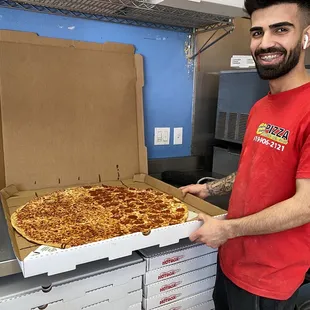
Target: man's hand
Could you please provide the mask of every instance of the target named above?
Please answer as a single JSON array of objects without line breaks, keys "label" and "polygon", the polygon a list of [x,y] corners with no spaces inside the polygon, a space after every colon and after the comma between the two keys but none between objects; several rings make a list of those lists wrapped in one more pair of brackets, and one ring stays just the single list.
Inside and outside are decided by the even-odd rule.
[{"label": "man's hand", "polygon": [[204,214],[200,214],[198,219],[205,222],[200,229],[199,229],[190,236],[190,240],[193,242],[201,242],[212,248],[216,249],[225,243],[231,238],[233,237],[230,230],[229,225],[229,221],[225,220],[219,220],[215,219],[210,216]]},{"label": "man's hand", "polygon": [[224,195],[228,193],[232,190],[234,182],[235,182],[236,174],[238,173],[233,173],[225,178],[204,184],[196,184],[183,187],[181,187],[184,196],[188,193],[192,194],[202,199],[206,199],[207,197],[212,196]]},{"label": "man's hand", "polygon": [[183,187],[180,188],[184,196],[188,193],[192,194],[202,199],[206,199],[209,195],[208,193],[206,184],[195,184],[191,185]]}]

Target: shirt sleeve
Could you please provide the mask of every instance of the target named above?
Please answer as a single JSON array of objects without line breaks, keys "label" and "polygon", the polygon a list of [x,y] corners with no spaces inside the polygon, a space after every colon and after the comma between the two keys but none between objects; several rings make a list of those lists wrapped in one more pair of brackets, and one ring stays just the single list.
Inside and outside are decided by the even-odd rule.
[{"label": "shirt sleeve", "polygon": [[299,162],[296,177],[298,179],[310,179],[310,135],[308,135],[301,149]]}]

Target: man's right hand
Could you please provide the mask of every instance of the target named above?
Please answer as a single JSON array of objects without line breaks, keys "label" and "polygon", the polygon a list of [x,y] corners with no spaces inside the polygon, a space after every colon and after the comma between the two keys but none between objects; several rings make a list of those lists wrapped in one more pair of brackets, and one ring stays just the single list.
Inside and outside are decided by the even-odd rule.
[{"label": "man's right hand", "polygon": [[183,187],[180,188],[184,196],[189,193],[198,197],[202,199],[206,199],[209,195],[206,184],[193,184],[191,185],[190,185]]}]

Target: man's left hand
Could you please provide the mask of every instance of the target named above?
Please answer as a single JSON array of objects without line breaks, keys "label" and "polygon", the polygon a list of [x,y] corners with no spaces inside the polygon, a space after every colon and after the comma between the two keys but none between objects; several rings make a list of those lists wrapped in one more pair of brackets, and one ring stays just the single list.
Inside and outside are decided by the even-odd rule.
[{"label": "man's left hand", "polygon": [[195,232],[189,237],[192,242],[201,242],[212,248],[217,249],[229,240],[232,236],[229,228],[229,224],[227,220],[219,220],[215,219],[210,216],[204,214],[200,214],[198,219],[205,223]]}]

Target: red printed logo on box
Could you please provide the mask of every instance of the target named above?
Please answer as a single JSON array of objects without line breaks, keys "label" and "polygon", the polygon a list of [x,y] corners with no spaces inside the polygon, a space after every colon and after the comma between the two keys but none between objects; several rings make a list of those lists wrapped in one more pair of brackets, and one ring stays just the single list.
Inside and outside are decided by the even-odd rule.
[{"label": "red printed logo on box", "polygon": [[165,285],[164,286],[160,288],[160,292],[162,292],[166,291],[170,289],[176,288],[178,286],[183,282],[181,281],[177,282],[175,282]]},{"label": "red printed logo on box", "polygon": [[178,306],[180,307],[175,307],[168,310],[181,310],[182,308],[182,306]]},{"label": "red printed logo on box", "polygon": [[161,273],[158,277],[158,280],[164,279],[175,275],[179,272],[180,272],[180,269],[175,269],[177,270],[172,270],[165,272]]},{"label": "red printed logo on box", "polygon": [[174,294],[176,295],[172,295],[168,297],[163,298],[160,302],[160,305],[170,302],[175,300],[183,294]]},{"label": "red printed logo on box", "polygon": [[168,258],[162,262],[162,265],[165,265],[174,263],[179,261],[184,258],[184,255],[179,255],[181,256],[176,256]]}]

